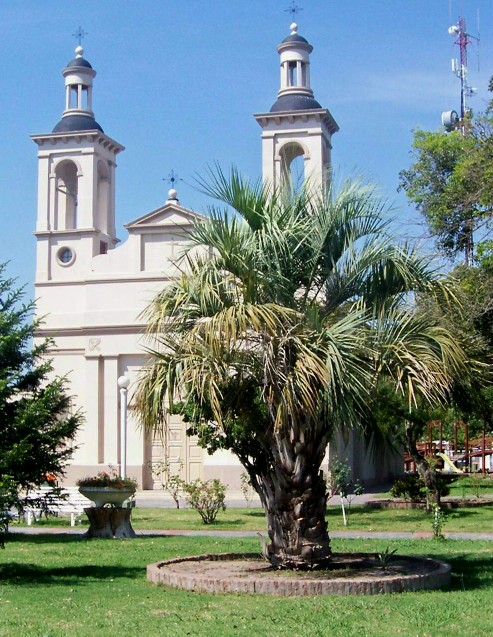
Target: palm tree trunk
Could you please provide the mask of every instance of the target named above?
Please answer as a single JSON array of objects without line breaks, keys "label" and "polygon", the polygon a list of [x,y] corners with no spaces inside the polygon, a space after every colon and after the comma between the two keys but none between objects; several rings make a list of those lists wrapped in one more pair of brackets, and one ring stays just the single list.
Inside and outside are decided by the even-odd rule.
[{"label": "palm tree trunk", "polygon": [[[298,441],[294,443],[276,434],[271,441],[269,459],[263,469],[255,468],[252,483],[258,492],[265,511],[270,542],[265,546],[265,555],[275,568],[295,569],[306,570],[327,567],[331,557],[330,543],[327,524],[325,519],[326,507],[326,486],[320,467],[324,455],[327,442],[325,437],[316,444],[305,443]],[[250,473],[252,467],[246,467]]]}]

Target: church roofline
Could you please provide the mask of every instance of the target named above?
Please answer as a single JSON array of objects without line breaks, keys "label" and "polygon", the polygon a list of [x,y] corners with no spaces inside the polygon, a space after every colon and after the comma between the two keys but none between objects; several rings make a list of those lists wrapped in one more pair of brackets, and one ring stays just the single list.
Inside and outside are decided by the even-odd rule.
[{"label": "church roofline", "polygon": [[35,134],[30,136],[33,141],[39,146],[43,146],[47,142],[55,143],[59,139],[72,140],[79,142],[84,139],[86,139],[92,143],[97,142],[104,147],[112,151],[116,154],[125,150],[125,147],[104,133],[96,129],[94,130],[88,130],[68,132],[62,132],[42,134]]},{"label": "church roofline", "polygon": [[185,208],[178,204],[171,202],[172,203],[167,203],[152,211],[124,225],[127,230],[142,229],[153,227],[180,227],[186,225],[186,223],[180,224],[175,222],[163,223],[153,223],[153,218],[169,211],[174,211],[180,213],[189,218],[191,222],[203,219],[205,216],[190,209]]}]

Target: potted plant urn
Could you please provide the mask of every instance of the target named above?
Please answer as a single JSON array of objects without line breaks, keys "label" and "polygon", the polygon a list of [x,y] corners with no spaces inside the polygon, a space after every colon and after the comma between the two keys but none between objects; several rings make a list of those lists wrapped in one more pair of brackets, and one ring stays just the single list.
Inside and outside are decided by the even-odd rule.
[{"label": "potted plant urn", "polygon": [[79,492],[94,503],[96,507],[102,507],[106,504],[117,507],[121,507],[125,501],[135,493],[136,488],[121,488],[115,487],[79,486]]},{"label": "potted plant urn", "polygon": [[89,518],[90,526],[86,534],[87,537],[110,538],[123,538],[136,537],[130,521],[131,508],[122,508],[123,503],[135,493],[138,484],[135,479],[121,477],[114,471],[108,473],[103,471],[94,476],[83,478],[77,481],[80,493],[93,502],[95,506],[83,509]]}]

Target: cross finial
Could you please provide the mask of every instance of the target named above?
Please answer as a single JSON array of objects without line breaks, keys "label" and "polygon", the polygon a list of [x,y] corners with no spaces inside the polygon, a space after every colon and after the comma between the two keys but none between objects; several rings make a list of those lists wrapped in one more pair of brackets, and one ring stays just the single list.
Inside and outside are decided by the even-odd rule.
[{"label": "cross finial", "polygon": [[295,18],[296,14],[297,14],[303,10],[303,8],[299,7],[294,0],[292,0],[290,7],[289,7],[284,11],[290,13],[291,13],[293,21]]},{"label": "cross finial", "polygon": [[173,169],[172,169],[166,178],[163,178],[163,181],[165,181],[170,184],[173,189],[175,186],[175,182],[183,180],[175,173]]},{"label": "cross finial", "polygon": [[89,34],[83,30],[81,26],[79,26],[77,31],[71,35],[74,35],[72,36],[78,39],[78,43],[80,47],[83,38]]}]

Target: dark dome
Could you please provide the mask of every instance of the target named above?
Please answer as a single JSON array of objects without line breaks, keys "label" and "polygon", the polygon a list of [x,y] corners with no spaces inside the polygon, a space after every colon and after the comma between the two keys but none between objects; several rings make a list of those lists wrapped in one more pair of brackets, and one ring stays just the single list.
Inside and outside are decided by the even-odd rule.
[{"label": "dark dome", "polygon": [[314,98],[307,95],[295,94],[288,94],[280,96],[270,109],[270,112],[295,111],[320,109],[323,107]]},{"label": "dark dome", "polygon": [[307,40],[303,37],[297,34],[292,34],[283,39],[282,43],[295,42],[300,42],[304,43],[309,44]]},{"label": "dark dome", "polygon": [[92,70],[92,66],[88,61],[81,57],[76,57],[71,61],[67,64],[67,68],[74,67],[82,67],[91,68]]},{"label": "dark dome", "polygon": [[79,131],[98,130],[104,133],[102,127],[98,124],[94,118],[88,115],[74,114],[63,117],[53,130],[54,133],[59,132],[72,132]]}]

